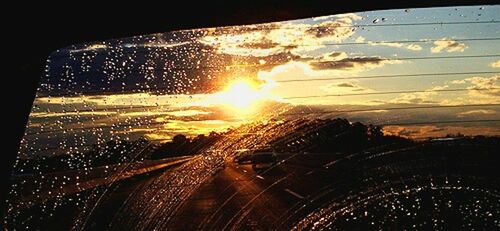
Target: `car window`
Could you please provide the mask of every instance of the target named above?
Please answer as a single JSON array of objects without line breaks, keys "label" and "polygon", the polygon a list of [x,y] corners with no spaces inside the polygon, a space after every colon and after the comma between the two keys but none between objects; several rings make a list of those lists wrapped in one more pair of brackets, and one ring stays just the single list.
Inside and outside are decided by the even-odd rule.
[{"label": "car window", "polygon": [[[176,31],[74,45],[56,50],[48,57],[14,168],[5,224],[10,229],[188,229],[260,229],[269,227],[277,229],[335,228],[339,229],[440,227],[492,229],[499,226],[498,188],[489,175],[480,172],[481,168],[489,169],[488,158],[498,149],[500,92],[500,42],[499,5],[481,6],[388,10],[340,14],[282,22]],[[421,206],[431,206],[429,215],[422,215]],[[270,154],[252,158],[249,153],[264,152]],[[460,172],[466,165],[475,170]],[[466,154],[473,152],[480,153],[473,158]],[[448,205],[459,212],[450,212]]]}]

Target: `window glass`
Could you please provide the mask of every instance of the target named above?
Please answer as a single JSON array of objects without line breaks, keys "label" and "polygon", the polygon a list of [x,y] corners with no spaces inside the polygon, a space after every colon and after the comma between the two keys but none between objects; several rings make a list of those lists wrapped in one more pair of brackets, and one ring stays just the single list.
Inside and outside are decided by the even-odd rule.
[{"label": "window glass", "polygon": [[[338,214],[351,213],[351,219],[366,219],[367,225],[383,228],[390,224],[390,217],[403,211],[413,225],[432,223],[434,218],[419,220],[417,213],[402,204],[415,205],[415,201],[399,200],[383,182],[366,180],[360,183],[376,192],[381,190],[387,193],[387,200],[375,193],[353,202],[346,197],[338,203],[303,201],[309,209],[296,216],[289,212],[298,205],[289,200],[314,199],[313,195],[285,185],[289,175],[306,182],[308,173],[315,174],[340,156],[353,156],[371,148],[392,144],[389,150],[423,144],[481,137],[487,139],[500,135],[499,117],[500,95],[500,41],[499,6],[458,7],[390,10],[341,14],[273,23],[177,31],[74,45],[56,50],[48,57],[12,175],[13,181],[4,224],[10,229],[93,229],[105,227],[109,229],[222,228],[264,227],[309,228],[313,227],[350,229],[349,217]],[[245,166],[250,163],[249,174],[269,183],[246,190],[238,186],[206,200],[208,211],[190,210],[185,207],[209,182],[223,174],[245,181],[246,173],[234,173],[231,166]],[[469,221],[485,220],[479,227],[498,227],[499,207],[488,203],[494,196],[474,195],[480,197],[477,207],[485,214],[473,215],[475,200],[464,201],[463,213],[471,216]],[[265,195],[271,205],[266,218],[261,221],[253,217],[265,202],[254,195]],[[232,190],[251,193],[250,199],[244,197],[237,203],[224,195]],[[411,190],[428,185],[423,183],[394,186],[395,191]],[[280,168],[281,173],[268,176],[259,172],[269,168]],[[287,165],[294,163],[317,167],[300,171]],[[299,153],[324,153],[311,159],[298,157]],[[192,222],[182,218],[182,212],[199,215]],[[367,211],[361,210],[363,201],[375,203]],[[317,178],[319,184],[310,187],[326,187],[328,181]],[[290,198],[274,192],[276,186]],[[278,213],[289,214],[280,223]],[[372,211],[388,212],[372,217]],[[222,211],[235,213],[230,219]],[[484,142],[498,146],[498,140]],[[223,207],[233,202],[236,207]],[[447,227],[444,221],[436,226]]]}]

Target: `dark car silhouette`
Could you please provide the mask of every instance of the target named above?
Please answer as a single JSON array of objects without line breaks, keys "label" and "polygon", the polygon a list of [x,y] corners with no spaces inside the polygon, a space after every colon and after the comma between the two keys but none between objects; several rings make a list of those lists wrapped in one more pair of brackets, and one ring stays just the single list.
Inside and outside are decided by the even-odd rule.
[{"label": "dark car silhouette", "polygon": [[241,165],[247,164],[251,164],[253,169],[258,169],[267,168],[271,167],[275,165],[277,161],[277,156],[274,152],[270,151],[256,151],[252,153],[246,153],[240,156],[236,159],[236,162]]}]

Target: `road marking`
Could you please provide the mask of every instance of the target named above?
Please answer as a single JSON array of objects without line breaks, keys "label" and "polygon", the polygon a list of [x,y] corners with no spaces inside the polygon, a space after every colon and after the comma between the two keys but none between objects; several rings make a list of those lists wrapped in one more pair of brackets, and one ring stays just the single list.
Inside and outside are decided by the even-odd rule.
[{"label": "road marking", "polygon": [[304,199],[305,198],[301,195],[297,193],[290,190],[290,189],[286,189],[283,191],[285,191],[296,197],[300,199]]},{"label": "road marking", "polygon": [[259,175],[255,176],[260,179],[264,180],[265,178]]}]

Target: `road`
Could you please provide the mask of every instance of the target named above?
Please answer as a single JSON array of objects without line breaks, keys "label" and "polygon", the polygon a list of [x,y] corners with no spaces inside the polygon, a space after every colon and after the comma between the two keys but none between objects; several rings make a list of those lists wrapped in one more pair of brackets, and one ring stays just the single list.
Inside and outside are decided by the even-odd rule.
[{"label": "road", "polygon": [[[437,217],[450,230],[465,229],[472,226],[487,230],[500,224],[495,218],[500,216],[500,210],[497,202],[500,194],[499,179],[491,172],[499,166],[495,160],[497,146],[447,142],[441,143],[426,143],[403,147],[382,146],[351,154],[345,153],[297,153],[279,154],[277,166],[266,170],[254,170],[251,165],[238,165],[229,158],[220,159],[207,155],[200,155],[184,163],[165,170],[126,179],[103,192],[99,191],[87,193],[100,199],[96,201],[91,199],[78,200],[77,196],[60,198],[68,209],[58,209],[60,213],[45,218],[42,223],[33,223],[33,227],[47,228],[62,227],[61,220],[68,222],[68,229],[72,227],[80,230],[280,230],[322,228],[334,227],[343,230],[362,230],[367,227],[382,229],[389,227],[399,230],[415,228],[430,229],[439,227]],[[78,202],[96,206],[86,214],[78,211],[83,207]],[[30,217],[33,213],[26,209],[26,215],[18,216],[32,222],[38,222]],[[70,218],[67,211],[75,211],[75,218]]]},{"label": "road", "polygon": [[[309,229],[316,226],[327,228],[333,226],[342,229],[355,230],[370,227],[377,229],[392,227],[400,229],[414,225],[425,228],[433,228],[430,221],[435,221],[439,217],[451,229],[462,229],[480,221],[477,226],[487,229],[499,225],[497,220],[493,219],[500,211],[493,201],[498,201],[498,179],[492,177],[491,172],[495,165],[489,162],[494,152],[491,147],[483,152],[476,151],[485,147],[470,145],[445,146],[433,144],[426,144],[400,148],[386,147],[376,148],[352,155],[311,153],[307,154],[292,154],[280,155],[280,163],[275,167],[266,171],[254,171],[250,165],[239,165],[227,160],[225,168],[199,187],[170,217],[166,227],[171,230],[289,230],[295,227]],[[466,222],[461,217],[469,217]],[[445,152],[452,149],[456,151]],[[424,206],[435,206],[430,208]]]},{"label": "road", "polygon": [[[176,157],[157,160],[148,160],[129,163],[111,165],[95,167],[90,170],[73,170],[33,176],[29,175],[16,178],[15,180],[27,186],[21,188],[24,190],[18,192],[23,197],[19,197],[18,204],[25,206],[31,206],[38,203],[58,197],[70,195],[87,190],[95,188],[102,185],[106,185],[132,177],[180,164],[193,159],[189,156],[187,157]],[[42,188],[45,190],[34,194],[31,186],[38,184],[43,184],[48,186]]]},{"label": "road", "polygon": [[[229,161],[224,169],[211,180],[199,188],[172,219],[168,229],[179,230],[210,229],[214,230],[231,229],[258,229],[258,227],[276,227],[288,215],[294,212],[290,209],[307,202],[307,198],[314,194],[329,181],[320,179],[328,177],[326,172],[321,169],[336,156],[329,154],[289,154],[280,156],[282,163],[271,169],[254,171],[250,165],[239,165]],[[315,160],[305,162],[305,159]],[[308,163],[308,166],[303,163]]]}]

